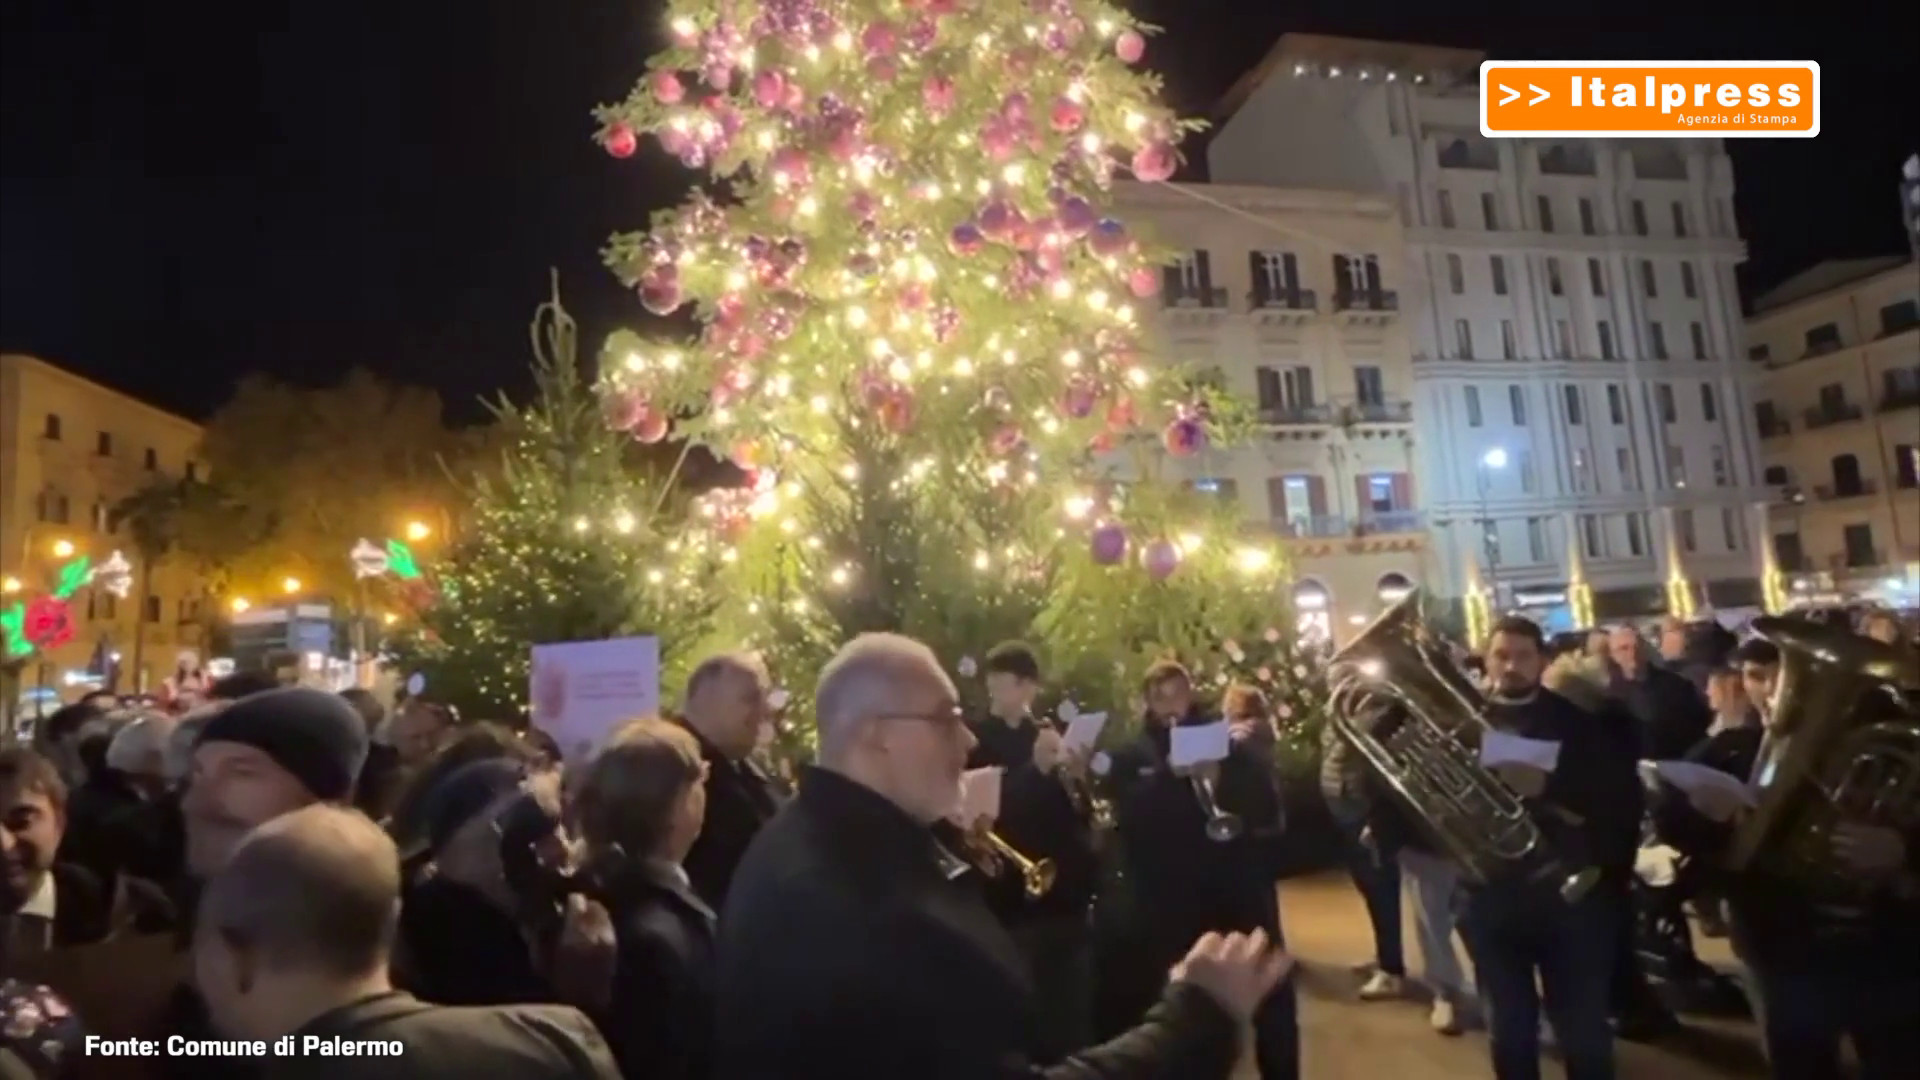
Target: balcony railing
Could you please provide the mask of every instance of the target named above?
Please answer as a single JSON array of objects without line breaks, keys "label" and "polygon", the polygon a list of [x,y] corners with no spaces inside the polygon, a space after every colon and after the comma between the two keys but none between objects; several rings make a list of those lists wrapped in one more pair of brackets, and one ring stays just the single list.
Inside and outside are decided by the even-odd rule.
[{"label": "balcony railing", "polygon": [[1309,312],[1317,310],[1317,299],[1314,290],[1302,289],[1274,290],[1258,288],[1248,292],[1248,303],[1250,311],[1269,310],[1280,310]]},{"label": "balcony railing", "polygon": [[1354,402],[1345,406],[1346,423],[1365,423],[1394,424],[1411,422],[1411,403],[1404,400],[1385,400],[1370,402]]},{"label": "balcony railing", "polygon": [[1890,392],[1883,396],[1878,409],[1881,414],[1920,407],[1920,389],[1904,389]]},{"label": "balcony railing", "polygon": [[1835,339],[1828,339],[1819,341],[1807,343],[1801,359],[1807,359],[1825,355],[1839,351],[1845,347],[1842,341]]},{"label": "balcony railing", "polygon": [[1814,430],[1842,423],[1860,420],[1864,416],[1860,406],[1849,403],[1809,407],[1803,413],[1803,423],[1807,430]]},{"label": "balcony railing", "polygon": [[1349,535],[1349,529],[1345,518],[1338,515],[1315,515],[1306,517],[1276,519],[1272,526],[1281,536],[1293,538],[1331,538]]},{"label": "balcony railing", "polygon": [[1396,291],[1389,290],[1337,291],[1334,296],[1334,307],[1336,311],[1358,311],[1397,312],[1399,308],[1398,296]]},{"label": "balcony railing", "polygon": [[1333,423],[1333,411],[1331,406],[1322,404],[1292,405],[1260,405],[1257,410],[1259,421],[1264,424],[1275,426],[1327,425]]},{"label": "balcony railing", "polygon": [[1859,570],[1879,568],[1888,564],[1886,553],[1878,550],[1852,550],[1847,552],[1829,556],[1829,567],[1833,570]]},{"label": "balcony railing", "polygon": [[1776,555],[1775,563],[1778,570],[1784,573],[1809,573],[1813,571],[1814,564],[1806,555],[1802,554],[1789,558],[1783,558]]},{"label": "balcony railing", "polygon": [[1830,501],[1871,496],[1878,493],[1878,485],[1874,480],[1864,479],[1854,483],[1843,485],[1816,485],[1814,489],[1815,497],[1822,501]]},{"label": "balcony railing", "polygon": [[1425,526],[1425,513],[1418,510],[1370,511],[1363,512],[1358,530],[1361,535],[1395,535],[1421,532]]},{"label": "balcony railing", "polygon": [[1786,420],[1776,416],[1763,419],[1757,425],[1761,439],[1785,437],[1791,433],[1791,424]]},{"label": "balcony railing", "polygon": [[1166,306],[1177,308],[1225,309],[1228,305],[1228,290],[1223,287],[1199,288],[1184,288],[1166,293]]}]

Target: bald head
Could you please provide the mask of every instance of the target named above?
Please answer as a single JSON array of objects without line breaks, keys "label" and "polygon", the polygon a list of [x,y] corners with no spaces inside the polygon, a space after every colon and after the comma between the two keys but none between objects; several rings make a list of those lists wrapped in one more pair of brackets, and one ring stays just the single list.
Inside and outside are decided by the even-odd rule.
[{"label": "bald head", "polygon": [[689,676],[683,712],[686,722],[712,746],[733,761],[744,759],[753,751],[768,710],[767,700],[771,682],[765,665],[755,653],[722,653],[703,660]]},{"label": "bald head", "polygon": [[222,868],[209,880],[198,911],[200,933],[217,935],[229,948],[248,951],[263,965],[353,980],[385,969],[393,942],[399,907],[400,880],[398,852],[386,833],[360,812],[316,804],[275,818],[248,833]]},{"label": "bald head", "polygon": [[824,666],[817,686],[815,708],[821,762],[831,765],[844,756],[861,723],[901,709],[903,701],[930,685],[958,696],[931,649],[915,639],[888,633],[868,633],[852,639]]}]

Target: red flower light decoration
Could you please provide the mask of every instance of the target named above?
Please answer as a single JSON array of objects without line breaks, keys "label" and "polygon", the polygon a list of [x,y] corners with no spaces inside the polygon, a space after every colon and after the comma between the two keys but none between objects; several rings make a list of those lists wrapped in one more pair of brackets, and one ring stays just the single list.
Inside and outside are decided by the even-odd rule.
[{"label": "red flower light decoration", "polygon": [[29,643],[42,650],[55,648],[72,640],[74,631],[70,607],[64,600],[44,595],[27,604],[22,622],[22,633]]}]

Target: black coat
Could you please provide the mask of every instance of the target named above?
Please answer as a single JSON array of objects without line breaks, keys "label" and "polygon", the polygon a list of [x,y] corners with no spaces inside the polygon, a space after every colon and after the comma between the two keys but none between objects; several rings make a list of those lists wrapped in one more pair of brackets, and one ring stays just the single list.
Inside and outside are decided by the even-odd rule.
[{"label": "black coat", "polygon": [[1043,898],[1027,900],[1017,874],[1005,873],[988,885],[989,901],[1005,922],[1015,924],[1037,919],[1084,918],[1093,897],[1099,872],[1088,808],[1080,807],[1057,774],[1044,773],[1033,765],[1033,748],[1039,729],[1035,720],[1011,726],[990,717],[969,725],[978,742],[968,761],[968,768],[999,767],[1004,769],[1001,815],[995,829],[1004,840],[1029,858],[1052,860],[1056,871],[1055,884]]},{"label": "black coat", "polygon": [[631,863],[602,878],[600,894],[615,924],[618,941],[617,965],[610,1005],[601,1026],[627,1080],[707,1080],[712,1066],[713,986],[716,922],[714,912],[668,868]]},{"label": "black coat", "polygon": [[1681,758],[1706,735],[1713,721],[1713,716],[1704,696],[1687,677],[1659,665],[1647,667],[1639,680],[1627,680],[1615,672],[1608,690],[1637,720],[1641,735],[1640,751],[1643,756],[1656,760],[1673,760]]},{"label": "black coat", "polygon": [[[1539,800],[1530,800],[1534,821],[1571,871],[1583,867],[1615,869],[1630,865],[1640,840],[1644,793],[1639,780],[1633,742],[1609,716],[1590,713],[1550,690],[1540,689],[1531,701],[1515,704],[1493,701],[1486,715],[1491,726],[1523,738],[1560,743],[1557,761]],[[1570,822],[1562,811],[1578,819]]]},{"label": "black coat", "polygon": [[436,876],[430,869],[406,888],[399,927],[406,988],[423,1000],[446,1006],[530,1004],[557,1000],[549,982],[535,965],[530,944],[514,917],[474,888]]},{"label": "black coat", "polygon": [[714,910],[722,909],[738,863],[757,832],[772,818],[782,801],[775,783],[756,763],[731,761],[695,731],[710,773],[706,782],[706,812],[701,834],[683,864],[696,892]]},{"label": "black coat", "polygon": [[983,1080],[1178,1077],[1194,1080],[1226,1076],[1238,1056],[1235,1024],[1205,994],[1187,985],[1173,987],[1141,1025],[1118,1039],[1044,1069],[1031,1062],[1037,1019],[1031,980],[1011,939],[927,829],[875,792],[833,772],[810,768],[801,778],[798,797],[758,836],[744,858],[721,920],[716,1014],[717,1080],[866,1080]]},{"label": "black coat", "polygon": [[399,991],[371,997],[320,1016],[295,1033],[296,1047],[306,1047],[305,1038],[399,1042],[405,1051],[398,1057],[324,1057],[312,1053],[266,1058],[260,1075],[278,1080],[335,1080],[347,1074],[358,1080],[433,1080],[615,1080],[621,1075],[607,1046],[591,1022],[575,1009],[550,1004],[460,1008],[429,1005]]}]

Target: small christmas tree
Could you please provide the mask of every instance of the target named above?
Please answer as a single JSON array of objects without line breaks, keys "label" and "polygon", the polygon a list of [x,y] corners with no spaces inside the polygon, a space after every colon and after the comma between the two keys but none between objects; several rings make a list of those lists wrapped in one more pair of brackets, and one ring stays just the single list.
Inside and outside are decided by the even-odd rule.
[{"label": "small christmas tree", "polygon": [[481,718],[512,720],[526,710],[530,646],[655,633],[661,637],[664,689],[678,685],[681,666],[710,629],[713,606],[698,555],[682,550],[671,519],[685,507],[663,506],[662,487],[627,458],[631,441],[610,431],[596,398],[578,370],[574,325],[555,295],[533,322],[536,398],[523,409],[503,399],[491,408],[509,441],[496,472],[471,477],[469,517],[450,553],[433,567],[434,598],[389,649],[402,672],[424,676],[428,694]]}]

